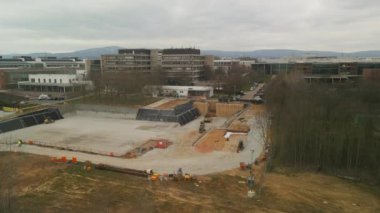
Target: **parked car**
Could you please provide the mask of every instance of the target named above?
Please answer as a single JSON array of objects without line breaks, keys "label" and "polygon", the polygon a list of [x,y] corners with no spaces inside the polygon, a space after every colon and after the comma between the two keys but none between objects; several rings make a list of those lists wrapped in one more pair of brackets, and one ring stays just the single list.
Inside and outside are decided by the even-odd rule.
[{"label": "parked car", "polygon": [[230,102],[231,101],[231,97],[227,96],[219,96],[218,98],[219,102]]},{"label": "parked car", "polygon": [[51,97],[49,95],[45,94],[41,94],[38,98],[38,100],[51,100]]},{"label": "parked car", "polygon": [[263,103],[263,99],[259,96],[255,96],[252,101],[254,104],[262,104]]}]

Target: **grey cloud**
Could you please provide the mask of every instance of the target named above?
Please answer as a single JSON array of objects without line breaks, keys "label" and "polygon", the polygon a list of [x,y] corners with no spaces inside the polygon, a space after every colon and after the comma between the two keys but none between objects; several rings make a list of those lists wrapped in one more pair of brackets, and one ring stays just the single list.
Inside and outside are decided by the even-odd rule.
[{"label": "grey cloud", "polygon": [[316,0],[312,1],[296,0],[270,0],[266,1],[258,0],[194,0],[190,1],[172,0],[141,0],[137,1],[119,0],[0,0],[0,53],[43,51],[65,51],[102,46],[115,45],[130,47],[146,47],[197,46],[204,49],[241,50],[250,50],[264,48],[286,48],[349,51],[372,49],[379,49],[380,33],[377,26],[380,21],[378,10],[380,2],[375,0],[344,0]]}]

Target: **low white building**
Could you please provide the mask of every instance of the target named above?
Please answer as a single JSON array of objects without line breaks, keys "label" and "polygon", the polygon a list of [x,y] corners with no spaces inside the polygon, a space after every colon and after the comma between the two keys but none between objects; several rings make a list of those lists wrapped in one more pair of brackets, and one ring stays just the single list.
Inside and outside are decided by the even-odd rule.
[{"label": "low white building", "polygon": [[60,92],[64,93],[69,92],[73,92],[92,89],[93,86],[91,81],[85,81],[85,74],[81,71],[77,71],[77,74],[29,74],[28,81],[22,81],[18,82],[18,88],[22,90],[32,91],[51,92]]},{"label": "low white building", "polygon": [[201,97],[208,98],[213,96],[213,87],[205,86],[171,86],[165,85],[163,86],[147,86],[145,89],[146,92],[151,94],[154,96],[162,95],[163,96],[184,97]]}]

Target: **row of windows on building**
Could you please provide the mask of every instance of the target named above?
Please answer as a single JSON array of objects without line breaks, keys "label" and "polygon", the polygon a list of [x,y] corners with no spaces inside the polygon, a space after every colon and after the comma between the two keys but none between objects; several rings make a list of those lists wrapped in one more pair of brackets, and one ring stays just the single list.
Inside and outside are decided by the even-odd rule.
[{"label": "row of windows on building", "polygon": [[[57,79],[42,79],[38,78],[37,81],[37,83],[57,83]],[[31,82],[34,83],[36,83],[36,79],[35,78],[31,78]],[[59,79],[59,83],[62,84],[63,80],[62,82],[62,79]],[[73,82],[72,81],[72,79],[69,79],[69,83]]]},{"label": "row of windows on building", "polygon": [[148,62],[140,62],[124,61],[108,61],[104,64],[107,65],[127,65],[131,66],[136,65],[149,65],[152,63]]},{"label": "row of windows on building", "polygon": [[125,56],[122,55],[118,56],[103,56],[102,58],[106,60],[132,60],[130,61],[139,60],[151,60],[150,56]]},{"label": "row of windows on building", "polygon": [[166,61],[161,63],[164,65],[197,65],[202,66],[204,65],[203,61]]}]

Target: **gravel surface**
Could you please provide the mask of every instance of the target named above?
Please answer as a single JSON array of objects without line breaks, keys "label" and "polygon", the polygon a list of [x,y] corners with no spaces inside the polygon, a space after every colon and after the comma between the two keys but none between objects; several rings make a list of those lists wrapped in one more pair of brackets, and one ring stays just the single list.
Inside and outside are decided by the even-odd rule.
[{"label": "gravel surface", "polygon": [[[165,138],[173,141],[173,145],[166,149],[155,149],[135,159],[125,159],[74,152],[60,150],[27,145],[19,147],[13,145],[12,150],[56,157],[66,156],[69,159],[76,156],[79,161],[84,161],[89,160],[94,163],[102,163],[125,168],[144,169],[152,169],[161,173],[165,172],[167,173],[177,171],[180,167],[186,172],[194,174],[206,174],[223,171],[238,167],[240,162],[249,162],[251,158],[251,149],[255,149],[254,158],[259,155],[262,149],[260,136],[256,130],[254,119],[250,119],[249,123],[252,127],[248,135],[246,147],[242,152],[236,153],[217,151],[210,153],[200,153],[196,151],[192,145],[193,141],[199,136],[198,129],[200,121],[204,118],[200,117],[184,126],[174,123],[156,122],[119,119],[114,119],[92,116],[73,116],[62,120],[57,121],[52,124],[44,124],[11,132],[0,135],[0,140],[5,141],[21,139],[26,140],[37,140],[57,144],[77,147],[105,152],[124,153],[134,147],[143,143],[149,139],[156,138]],[[227,119],[221,118],[214,118],[212,124],[206,124],[207,129],[215,128],[222,125]],[[9,148],[4,145],[0,145],[0,149],[5,150]]]}]

